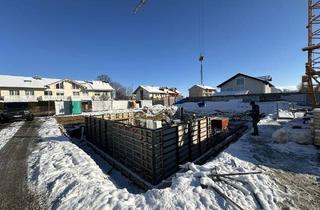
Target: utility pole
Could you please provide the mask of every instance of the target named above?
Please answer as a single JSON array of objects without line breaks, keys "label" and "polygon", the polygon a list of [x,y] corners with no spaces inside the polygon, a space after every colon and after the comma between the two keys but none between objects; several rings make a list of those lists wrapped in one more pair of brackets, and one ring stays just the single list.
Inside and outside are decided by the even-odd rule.
[{"label": "utility pole", "polygon": [[200,72],[201,76],[201,85],[205,84],[203,82],[203,65],[204,57],[201,53],[199,59],[201,66],[201,68]]}]

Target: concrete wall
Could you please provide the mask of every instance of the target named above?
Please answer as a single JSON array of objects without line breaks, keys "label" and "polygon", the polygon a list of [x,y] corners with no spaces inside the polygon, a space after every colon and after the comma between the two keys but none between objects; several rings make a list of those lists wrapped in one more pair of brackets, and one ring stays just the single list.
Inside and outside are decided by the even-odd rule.
[{"label": "concrete wall", "polygon": [[122,100],[120,101],[112,101],[112,109],[115,110],[119,110],[128,109],[129,103],[130,102],[126,100]]},{"label": "concrete wall", "polygon": [[210,101],[226,101],[236,99],[241,99],[246,102],[251,101],[279,101],[283,100],[297,103],[301,105],[310,105],[309,102],[309,98],[306,93],[272,93],[270,94],[258,94],[244,95],[224,96],[214,96],[216,95],[209,97],[189,97],[185,99],[182,100],[181,103],[186,102],[191,102]]},{"label": "concrete wall", "polygon": [[[239,76],[228,82],[221,87],[221,91],[233,91],[248,90],[253,94],[267,93],[271,93],[271,87],[270,87],[262,82],[246,77],[239,75]],[[237,86],[236,82],[238,78],[244,78],[244,87],[245,88],[241,89]]]},{"label": "concrete wall", "polygon": [[145,106],[152,106],[153,105],[152,100],[143,100],[139,101],[141,102],[141,108],[143,108]]},{"label": "concrete wall", "polygon": [[119,101],[113,101],[109,100],[111,101],[92,101],[92,110],[93,112],[100,111],[117,110],[121,110],[128,109],[129,101],[125,100]]},{"label": "concrete wall", "polygon": [[92,101],[92,110],[93,112],[98,111],[107,111],[112,109],[112,101]]},{"label": "concrete wall", "polygon": [[287,95],[281,95],[281,100],[289,101],[291,102],[295,102],[302,105],[304,104],[308,104],[308,96],[305,94],[289,94]]}]

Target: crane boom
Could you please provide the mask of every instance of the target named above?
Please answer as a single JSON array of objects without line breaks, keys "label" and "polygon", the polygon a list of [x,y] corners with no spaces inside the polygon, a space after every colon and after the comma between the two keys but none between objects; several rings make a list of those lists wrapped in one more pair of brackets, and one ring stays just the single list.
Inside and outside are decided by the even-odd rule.
[{"label": "crane boom", "polygon": [[134,10],[134,14],[137,14],[140,9],[145,5],[146,1],[147,0],[140,0],[140,1],[137,6],[136,6]]}]

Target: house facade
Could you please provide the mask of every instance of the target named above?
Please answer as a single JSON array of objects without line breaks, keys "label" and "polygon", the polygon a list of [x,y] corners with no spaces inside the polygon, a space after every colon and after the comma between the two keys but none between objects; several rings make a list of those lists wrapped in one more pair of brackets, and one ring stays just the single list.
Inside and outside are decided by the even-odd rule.
[{"label": "house facade", "polygon": [[217,86],[218,87],[220,88],[222,93],[225,92],[235,92],[240,92],[247,91],[251,94],[261,94],[272,93],[273,87],[275,86],[270,83],[272,79],[270,76],[260,77],[254,77],[247,75],[239,73]]},{"label": "house facade", "polygon": [[189,90],[189,97],[202,97],[213,96],[216,92],[215,88],[209,86],[201,85],[196,85],[192,86]]},{"label": "house facade", "polygon": [[13,76],[7,75],[0,75],[0,102],[27,102],[50,101],[82,101],[103,100],[112,99],[114,89],[107,83],[99,81],[82,81],[67,79],[56,79],[36,77]]},{"label": "house facade", "polygon": [[139,100],[160,100],[165,98],[170,97],[176,98],[180,96],[180,92],[175,88],[162,87],[154,86],[147,86],[141,85],[132,93],[134,94],[136,99]]}]

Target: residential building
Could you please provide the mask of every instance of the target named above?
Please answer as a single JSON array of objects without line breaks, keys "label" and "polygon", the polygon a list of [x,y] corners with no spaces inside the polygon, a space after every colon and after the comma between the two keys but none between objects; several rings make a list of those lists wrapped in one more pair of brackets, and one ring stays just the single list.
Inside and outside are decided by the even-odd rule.
[{"label": "residential building", "polygon": [[209,86],[201,85],[196,85],[192,86],[189,90],[189,97],[203,97],[212,96],[214,95],[216,91],[215,88]]},{"label": "residential building", "polygon": [[36,77],[15,76],[5,75],[0,75],[0,102],[27,102],[50,101],[69,101],[73,100],[78,101],[83,101],[102,100],[111,99],[113,95],[112,93],[114,89],[107,83],[99,81],[82,81],[67,79],[56,79]]},{"label": "residential building", "polygon": [[175,88],[162,87],[154,86],[147,86],[141,85],[132,93],[134,94],[136,99],[139,100],[158,100],[163,99],[167,97],[171,97],[178,98],[176,97],[180,96],[180,92]]},{"label": "residential building", "polygon": [[220,93],[227,92],[231,92],[235,93],[238,92],[249,91],[250,94],[259,94],[272,93],[272,92],[274,85],[271,84],[272,79],[270,76],[258,77],[254,77],[240,73],[238,73],[224,82],[217,86],[221,89]]}]

